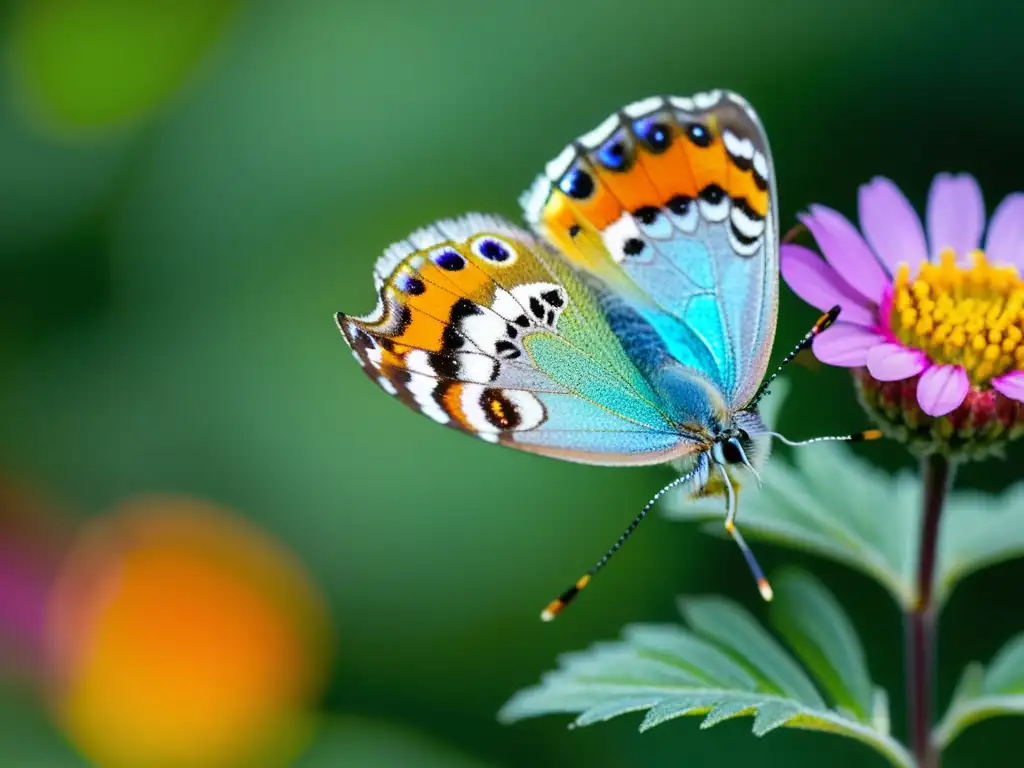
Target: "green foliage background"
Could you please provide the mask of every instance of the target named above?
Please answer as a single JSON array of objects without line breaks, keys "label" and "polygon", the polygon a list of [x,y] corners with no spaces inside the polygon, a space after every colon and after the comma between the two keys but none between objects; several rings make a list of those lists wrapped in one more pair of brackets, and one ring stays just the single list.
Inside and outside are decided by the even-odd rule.
[{"label": "green foliage background", "polygon": [[[934,172],[972,171],[985,189],[989,207],[1024,184],[1018,148],[1024,114],[1019,37],[1024,11],[1014,3],[665,1],[492,3],[449,0],[139,3],[32,0],[1,11],[4,78],[0,115],[0,469],[92,515],[139,491],[183,492],[223,503],[260,524],[295,549],[329,597],[338,635],[337,664],[324,709],[339,721],[307,757],[309,764],[404,764],[419,750],[437,765],[717,765],[815,766],[824,747],[834,767],[883,764],[865,746],[785,731],[759,743],[739,721],[703,733],[684,720],[639,736],[629,718],[567,734],[557,717],[501,727],[495,713],[512,692],[534,681],[560,651],[583,647],[633,621],[674,621],[676,595],[722,592],[765,615],[734,546],[661,518],[650,521],[572,611],[550,627],[537,621],[538,609],[604,549],[669,471],[591,469],[502,450],[442,429],[389,400],[353,365],[331,313],[372,308],[371,265],[385,245],[433,218],[478,209],[518,217],[516,199],[545,161],[620,105],[647,95],[730,87],[746,95],[763,116],[775,153],[784,222],[816,200],[855,215],[856,186],[881,173],[895,180],[920,208]],[[967,661],[989,658],[1022,622],[1004,603],[1024,572],[1017,563],[972,578],[953,595],[940,629],[942,702]],[[764,565],[799,562],[824,580],[850,612],[867,647],[873,678],[898,694],[902,677],[899,613],[884,590],[860,575],[761,544]],[[782,428],[797,437],[865,426],[843,371],[796,369]],[[41,717],[1,694],[0,759],[74,765]],[[993,721],[969,731],[948,754],[950,766],[1016,765],[1012,721]],[[1007,460],[965,468],[961,483],[995,491],[1020,475],[1020,447]],[[816,314],[783,288],[778,352],[801,335]],[[896,445],[869,445],[858,451],[892,470],[909,463]],[[891,702],[898,734],[902,711],[899,696]]]}]

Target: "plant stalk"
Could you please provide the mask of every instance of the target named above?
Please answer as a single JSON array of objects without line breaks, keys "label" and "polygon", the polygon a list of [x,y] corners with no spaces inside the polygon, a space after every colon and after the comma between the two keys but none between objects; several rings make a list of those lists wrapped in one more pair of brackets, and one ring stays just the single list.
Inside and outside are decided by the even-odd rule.
[{"label": "plant stalk", "polygon": [[912,750],[920,768],[940,768],[940,756],[932,739],[932,730],[934,697],[936,614],[933,598],[935,572],[941,517],[952,478],[952,467],[949,459],[939,454],[932,454],[922,459],[923,509],[916,581],[917,603],[905,617],[907,718]]}]

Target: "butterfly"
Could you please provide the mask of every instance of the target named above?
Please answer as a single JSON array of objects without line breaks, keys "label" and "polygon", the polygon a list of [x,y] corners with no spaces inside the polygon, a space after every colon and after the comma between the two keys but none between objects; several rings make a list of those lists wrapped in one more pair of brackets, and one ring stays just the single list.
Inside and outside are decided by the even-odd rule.
[{"label": "butterfly", "polygon": [[[336,315],[336,323],[363,370],[387,393],[437,422],[490,442],[559,459],[598,465],[646,465],[672,463],[684,472],[654,496],[606,554],[541,614],[546,621],[554,618],[610,559],[666,490],[688,482],[697,494],[722,494],[726,500],[726,528],[740,547],[764,597],[771,600],[771,587],[735,524],[740,469],[758,474],[775,436],[758,415],[776,328],[779,287],[779,218],[773,161],[761,120],[743,97],[723,89],[687,97],[651,97],[625,106],[571,143],[549,163],[521,199],[529,231],[495,215],[475,214],[435,222],[387,248],[374,267],[378,306],[367,316]],[[783,366],[837,318],[838,306],[821,318],[784,361]],[[864,439],[878,435],[867,433],[816,439]]]}]

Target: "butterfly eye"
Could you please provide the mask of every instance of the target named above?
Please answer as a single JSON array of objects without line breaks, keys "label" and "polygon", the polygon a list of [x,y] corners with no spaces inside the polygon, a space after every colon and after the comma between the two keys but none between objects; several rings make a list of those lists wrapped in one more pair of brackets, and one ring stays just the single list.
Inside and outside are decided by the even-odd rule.
[{"label": "butterfly eye", "polygon": [[668,148],[672,139],[670,126],[649,118],[644,118],[635,122],[633,128],[636,135],[650,150],[656,153],[662,152]]},{"label": "butterfly eye", "polygon": [[503,240],[493,237],[484,237],[474,241],[472,245],[472,249],[475,254],[486,261],[505,264],[514,259],[515,251],[511,245]]},{"label": "butterfly eye", "polygon": [[563,177],[559,183],[559,188],[566,194],[575,199],[582,200],[588,198],[593,193],[594,187],[594,183],[592,178],[586,171],[579,168],[572,168]]},{"label": "butterfly eye", "polygon": [[735,438],[731,438],[722,445],[722,454],[727,463],[733,464],[744,463],[745,455],[742,447],[739,441]]}]

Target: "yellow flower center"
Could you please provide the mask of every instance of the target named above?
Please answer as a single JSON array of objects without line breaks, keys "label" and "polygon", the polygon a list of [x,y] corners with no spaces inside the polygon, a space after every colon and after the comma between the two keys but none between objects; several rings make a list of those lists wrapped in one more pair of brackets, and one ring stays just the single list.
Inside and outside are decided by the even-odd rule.
[{"label": "yellow flower center", "polygon": [[924,351],[933,363],[961,365],[974,385],[988,384],[991,379],[1012,370],[1024,368],[1024,282],[1015,267],[991,265],[981,250],[970,253],[971,267],[957,266],[954,251],[947,249],[941,253],[939,263],[924,263],[912,281],[908,264],[901,264],[894,280],[890,321],[892,332],[904,345]]}]

